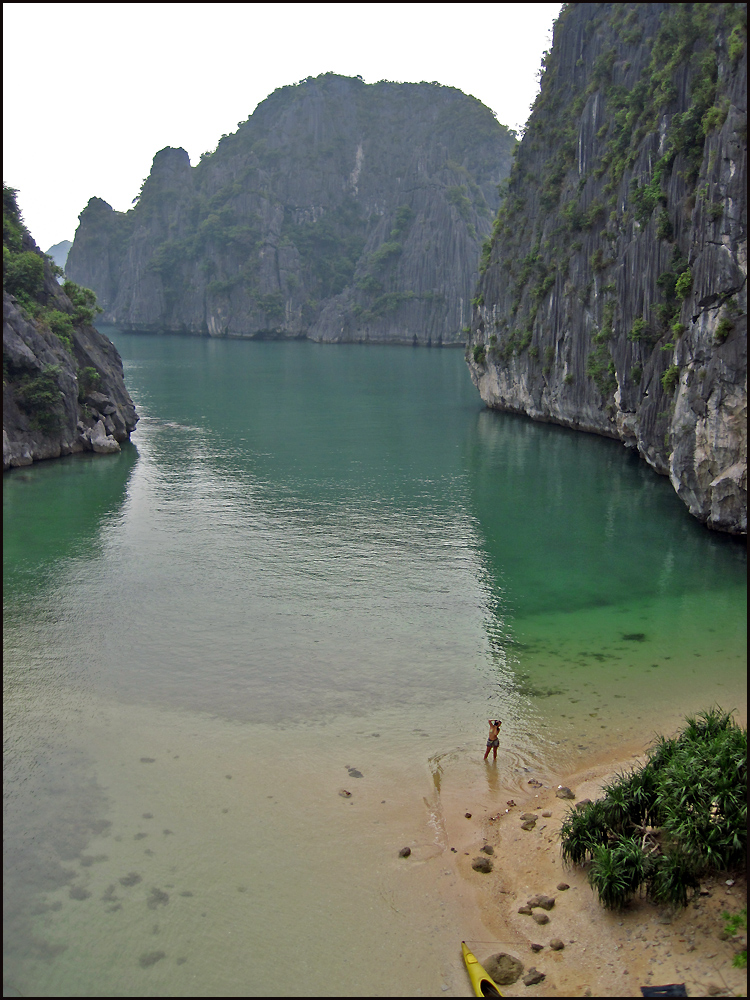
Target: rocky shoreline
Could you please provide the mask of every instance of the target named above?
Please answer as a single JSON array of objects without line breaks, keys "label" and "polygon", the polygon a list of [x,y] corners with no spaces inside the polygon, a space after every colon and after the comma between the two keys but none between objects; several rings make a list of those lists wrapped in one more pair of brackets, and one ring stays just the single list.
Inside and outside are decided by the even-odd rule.
[{"label": "rocky shoreline", "polygon": [[583,870],[562,866],[558,833],[563,816],[574,801],[598,798],[607,779],[636,762],[636,758],[614,756],[566,778],[567,788],[531,781],[527,792],[508,800],[495,813],[488,809],[463,843],[453,847],[463,879],[474,891],[482,924],[481,941],[466,941],[490,973],[497,972],[505,996],[640,996],[640,986],[684,983],[690,996],[746,995],[746,971],[732,966],[732,960],[745,938],[727,935],[722,912],[734,913],[746,905],[746,879],[729,875],[708,879],[686,909],[677,913],[638,898],[623,912],[608,912],[599,905]]}]

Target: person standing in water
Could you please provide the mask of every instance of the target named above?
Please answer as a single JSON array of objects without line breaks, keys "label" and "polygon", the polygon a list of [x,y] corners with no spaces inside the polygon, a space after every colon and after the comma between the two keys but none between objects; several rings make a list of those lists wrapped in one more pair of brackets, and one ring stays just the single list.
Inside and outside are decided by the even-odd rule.
[{"label": "person standing in water", "polygon": [[494,720],[489,719],[489,736],[487,741],[485,754],[483,759],[487,760],[491,748],[493,752],[493,762],[497,757],[497,749],[499,745],[499,730],[502,723],[499,719]]}]

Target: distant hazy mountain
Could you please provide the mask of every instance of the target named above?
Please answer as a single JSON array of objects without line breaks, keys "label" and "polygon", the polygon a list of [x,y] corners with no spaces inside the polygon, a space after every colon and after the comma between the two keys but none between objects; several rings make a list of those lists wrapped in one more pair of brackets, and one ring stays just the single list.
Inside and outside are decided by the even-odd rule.
[{"label": "distant hazy mountain", "polygon": [[47,249],[46,254],[51,257],[56,264],[64,269],[69,251],[72,245],[72,241],[65,240]]}]

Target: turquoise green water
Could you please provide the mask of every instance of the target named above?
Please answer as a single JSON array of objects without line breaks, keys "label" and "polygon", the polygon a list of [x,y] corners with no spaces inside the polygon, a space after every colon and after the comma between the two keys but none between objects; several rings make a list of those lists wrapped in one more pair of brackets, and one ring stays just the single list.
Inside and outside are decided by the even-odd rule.
[{"label": "turquoise green water", "polygon": [[[465,984],[450,955],[466,929],[435,881],[449,870],[447,810],[475,794],[490,803],[534,776],[550,782],[592,755],[644,737],[715,701],[730,708],[745,706],[745,552],[735,540],[709,533],[690,518],[668,484],[613,442],[483,410],[459,352],[127,336],[113,331],[142,421],[120,456],[74,458],[13,471],[4,480],[4,689],[6,788],[6,980],[12,993],[66,996],[465,995]],[[498,769],[489,773],[481,761],[489,714],[505,718]],[[304,987],[279,980],[273,965],[291,957]],[[409,842],[415,864],[405,870],[396,853]]]}]

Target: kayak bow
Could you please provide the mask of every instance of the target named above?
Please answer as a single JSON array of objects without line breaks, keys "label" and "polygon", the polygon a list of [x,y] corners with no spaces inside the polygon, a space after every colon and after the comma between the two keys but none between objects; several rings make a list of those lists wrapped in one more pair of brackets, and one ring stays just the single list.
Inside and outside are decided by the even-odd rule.
[{"label": "kayak bow", "polygon": [[475,995],[478,997],[502,997],[503,995],[496,984],[487,973],[467,946],[464,940],[462,943],[462,948],[463,956]]}]

